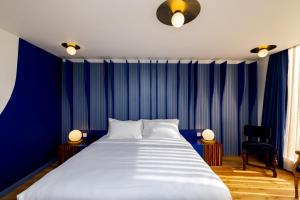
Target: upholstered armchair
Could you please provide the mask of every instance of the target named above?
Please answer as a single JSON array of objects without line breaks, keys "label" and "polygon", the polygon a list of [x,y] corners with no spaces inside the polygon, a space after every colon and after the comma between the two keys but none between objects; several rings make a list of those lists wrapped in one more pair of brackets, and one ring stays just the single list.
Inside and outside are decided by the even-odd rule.
[{"label": "upholstered armchair", "polygon": [[[277,151],[275,147],[271,144],[269,143],[271,134],[271,129],[266,127],[255,126],[251,126],[247,125],[248,126],[244,126],[244,135],[247,139],[243,142],[242,147],[243,169],[246,170],[246,165],[250,165],[267,169],[272,170],[273,174],[273,177],[277,177],[276,167],[277,163]],[[257,165],[252,164],[248,162],[248,158],[249,154],[254,155],[255,155],[259,158],[263,158],[264,163],[265,161],[265,166]]]},{"label": "upholstered armchair", "polygon": [[298,198],[298,178],[300,175],[300,150],[299,150],[295,152],[298,156],[297,160],[294,165],[293,170],[294,177],[295,193],[295,198]]}]

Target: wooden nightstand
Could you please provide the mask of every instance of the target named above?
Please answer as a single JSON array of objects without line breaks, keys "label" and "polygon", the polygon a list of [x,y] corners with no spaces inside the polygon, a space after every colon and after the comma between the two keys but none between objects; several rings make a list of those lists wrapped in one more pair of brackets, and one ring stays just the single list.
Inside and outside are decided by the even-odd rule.
[{"label": "wooden nightstand", "polygon": [[61,164],[74,155],[89,145],[94,141],[91,140],[85,139],[81,142],[76,144],[69,143],[67,142],[63,144],[61,144],[58,148],[58,160],[59,164]]},{"label": "wooden nightstand", "polygon": [[211,144],[204,143],[200,140],[202,139],[198,139],[196,144],[203,145],[203,154],[202,156],[204,160],[209,164],[207,165],[214,166],[221,166],[222,164],[222,144],[218,143],[218,142]]}]

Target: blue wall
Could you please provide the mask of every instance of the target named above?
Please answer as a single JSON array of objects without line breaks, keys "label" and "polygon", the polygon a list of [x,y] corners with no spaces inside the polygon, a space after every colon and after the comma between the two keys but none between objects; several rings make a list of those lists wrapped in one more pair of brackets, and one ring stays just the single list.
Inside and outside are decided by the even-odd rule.
[{"label": "blue wall", "polygon": [[223,145],[225,155],[235,155],[239,154],[243,137],[243,125],[248,124],[257,124],[257,92],[256,75],[257,66],[256,62],[248,65],[244,63],[236,64],[217,64],[183,63],[159,63],[155,62],[149,63],[115,63],[111,61],[102,63],[73,63],[69,61],[63,64],[62,99],[62,140],[66,142],[68,133],[72,129],[102,131],[107,129],[107,118],[111,117],[123,120],[130,119],[134,120],[142,118],[150,119],[163,118],[180,118],[180,130],[189,130],[210,128],[214,130],[217,138]]},{"label": "blue wall", "polygon": [[0,133],[1,137],[0,153],[1,157],[0,172],[0,192],[8,187],[56,157],[57,147],[60,143],[61,133],[61,59],[21,39],[20,38],[19,43],[17,74],[14,90],[10,99],[4,110],[0,116]]}]

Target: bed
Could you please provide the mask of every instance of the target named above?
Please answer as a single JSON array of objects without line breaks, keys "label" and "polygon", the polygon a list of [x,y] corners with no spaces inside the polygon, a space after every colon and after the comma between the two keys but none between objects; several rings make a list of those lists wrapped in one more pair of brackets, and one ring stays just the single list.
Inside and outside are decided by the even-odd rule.
[{"label": "bed", "polygon": [[206,199],[223,200],[230,200],[231,196],[228,189],[221,180],[195,151],[189,143],[182,137],[178,139],[109,139],[104,136],[71,158],[60,166],[49,173],[17,196],[17,200],[101,200],[170,200],[202,200]]}]

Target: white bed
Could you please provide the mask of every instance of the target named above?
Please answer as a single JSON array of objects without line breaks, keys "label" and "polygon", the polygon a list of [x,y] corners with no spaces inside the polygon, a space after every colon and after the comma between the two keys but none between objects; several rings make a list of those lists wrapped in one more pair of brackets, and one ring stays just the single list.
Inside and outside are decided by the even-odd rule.
[{"label": "white bed", "polygon": [[176,139],[108,139],[105,136],[89,146],[49,173],[22,193],[17,196],[18,200],[128,200],[202,200],[206,199],[221,200],[230,200],[231,196],[229,190],[220,179],[194,150],[188,142],[184,138]]}]

